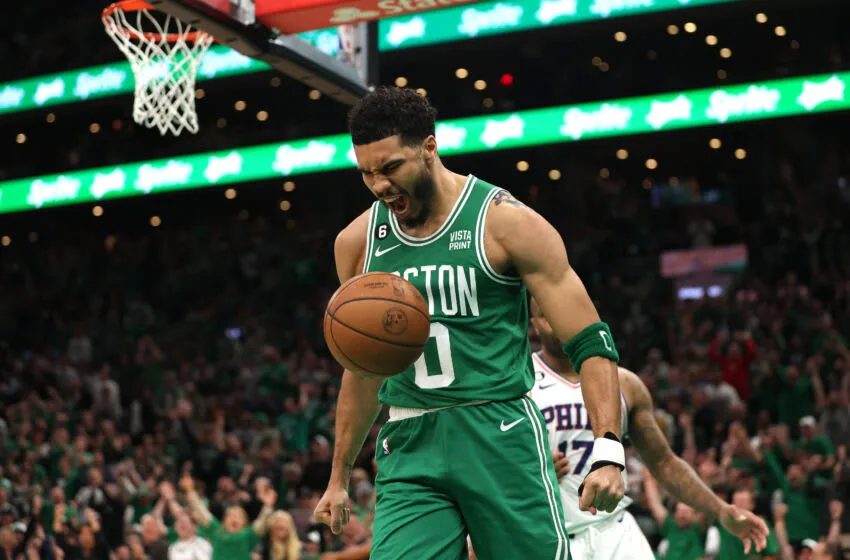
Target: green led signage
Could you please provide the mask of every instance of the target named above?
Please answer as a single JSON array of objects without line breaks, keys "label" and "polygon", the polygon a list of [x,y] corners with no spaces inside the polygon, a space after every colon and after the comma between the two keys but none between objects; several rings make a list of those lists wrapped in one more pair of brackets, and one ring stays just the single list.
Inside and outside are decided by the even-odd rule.
[{"label": "green led signage", "polygon": [[[731,2],[740,0],[508,0],[502,1],[479,2],[472,5],[441,9],[419,15],[390,18],[379,21],[379,50],[387,51],[493,35],[602,19]],[[0,114],[27,110],[132,92],[135,80],[128,62],[112,64],[0,84]],[[268,65],[240,54],[222,45],[214,45],[205,55],[199,70],[198,81],[270,70]],[[303,33],[298,35],[328,55],[335,56],[338,50],[337,30],[332,28]]]},{"label": "green led signage", "polygon": [[[846,90],[850,77],[849,72],[659,95],[438,122],[437,137],[441,155],[448,156],[460,154],[662,131],[840,110],[850,108]],[[348,134],[317,138],[151,161],[0,182],[0,213],[172,191],[349,168],[353,171],[355,158]]]}]

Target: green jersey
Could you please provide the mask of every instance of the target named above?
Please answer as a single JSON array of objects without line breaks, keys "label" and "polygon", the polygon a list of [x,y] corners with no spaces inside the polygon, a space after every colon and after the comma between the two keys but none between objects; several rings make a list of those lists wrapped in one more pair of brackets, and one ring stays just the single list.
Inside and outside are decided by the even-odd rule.
[{"label": "green jersey", "polygon": [[447,407],[479,400],[493,401],[514,399],[526,394],[533,385],[533,369],[527,332],[528,311],[526,290],[519,277],[497,273],[487,260],[484,251],[484,234],[487,211],[493,198],[501,189],[470,175],[462,192],[445,222],[431,235],[421,238],[411,237],[402,231],[394,214],[378,201],[372,205],[367,239],[364,272],[382,271],[399,275],[412,283],[427,300],[431,319],[430,337],[423,353],[413,366],[385,381],[379,392],[379,400],[386,404],[410,408],[430,408]]}]

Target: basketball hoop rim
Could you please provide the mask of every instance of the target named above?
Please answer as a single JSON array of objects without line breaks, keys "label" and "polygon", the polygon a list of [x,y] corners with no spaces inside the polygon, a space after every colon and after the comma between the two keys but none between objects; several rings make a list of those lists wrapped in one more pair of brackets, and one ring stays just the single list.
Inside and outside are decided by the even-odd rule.
[{"label": "basketball hoop rim", "polygon": [[171,43],[176,43],[180,41],[196,42],[201,35],[207,35],[204,31],[196,31],[185,34],[174,33],[166,34],[151,32],[138,33],[120,26],[115,23],[110,17],[117,11],[132,12],[146,10],[155,10],[156,8],[144,0],[122,0],[107,6],[102,12],[101,18],[104,25],[116,33],[135,39],[142,37],[148,40],[155,41],[160,41],[164,40]]}]

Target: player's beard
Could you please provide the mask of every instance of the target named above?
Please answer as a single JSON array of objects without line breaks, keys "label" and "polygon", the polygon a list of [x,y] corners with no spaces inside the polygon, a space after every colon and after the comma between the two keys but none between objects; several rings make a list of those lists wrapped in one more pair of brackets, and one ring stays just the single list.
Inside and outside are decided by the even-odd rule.
[{"label": "player's beard", "polygon": [[420,226],[425,223],[431,212],[435,189],[435,183],[429,170],[423,165],[420,173],[411,187],[408,192],[411,206],[411,210],[409,214],[402,218],[398,218],[399,223],[406,229],[410,229]]}]

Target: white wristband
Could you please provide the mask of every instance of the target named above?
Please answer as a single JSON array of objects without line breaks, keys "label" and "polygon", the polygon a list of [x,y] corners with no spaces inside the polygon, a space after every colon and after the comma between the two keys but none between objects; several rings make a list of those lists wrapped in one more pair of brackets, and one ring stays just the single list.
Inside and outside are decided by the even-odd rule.
[{"label": "white wristband", "polygon": [[604,438],[595,438],[592,455],[591,466],[598,461],[606,461],[614,463],[621,466],[621,468],[625,469],[625,454],[623,445],[619,442],[612,439]]}]

